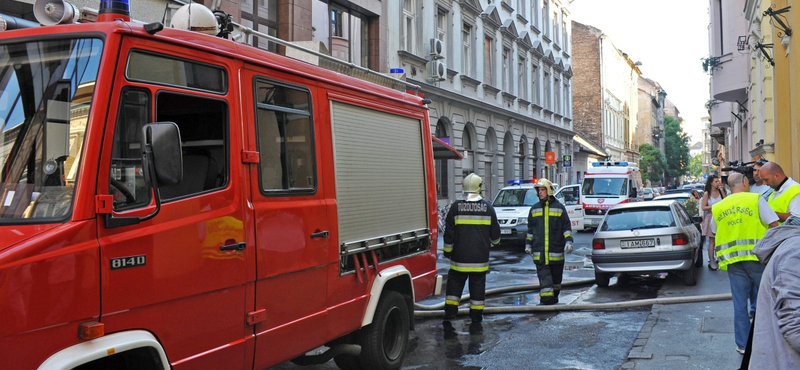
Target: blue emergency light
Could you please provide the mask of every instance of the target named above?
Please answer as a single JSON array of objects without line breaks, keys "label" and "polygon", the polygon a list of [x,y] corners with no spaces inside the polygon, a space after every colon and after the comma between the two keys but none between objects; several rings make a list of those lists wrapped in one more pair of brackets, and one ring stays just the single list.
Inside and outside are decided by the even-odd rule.
[{"label": "blue emergency light", "polygon": [[117,18],[122,19],[126,21],[130,21],[130,7],[129,0],[101,0],[98,15],[98,21],[112,21]]},{"label": "blue emergency light", "polygon": [[592,165],[593,167],[614,166],[627,166],[630,164],[626,161],[619,161],[615,162],[609,161],[604,161],[602,162],[593,162]]}]

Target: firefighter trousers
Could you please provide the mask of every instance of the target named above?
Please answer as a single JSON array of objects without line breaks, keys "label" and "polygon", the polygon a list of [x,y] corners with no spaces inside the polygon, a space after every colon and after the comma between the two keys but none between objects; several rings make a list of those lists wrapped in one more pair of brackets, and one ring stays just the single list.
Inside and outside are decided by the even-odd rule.
[{"label": "firefighter trousers", "polygon": [[564,264],[551,262],[549,265],[543,264],[535,263],[540,286],[540,303],[543,305],[552,305],[558,303],[558,297],[560,292],[563,275]]},{"label": "firefighter trousers", "polygon": [[470,317],[474,322],[478,322],[482,321],[482,315],[484,307],[486,276],[487,272],[463,272],[450,269],[448,273],[446,292],[445,309],[445,320],[452,319],[456,317],[461,296],[467,279],[469,279],[470,309]]}]

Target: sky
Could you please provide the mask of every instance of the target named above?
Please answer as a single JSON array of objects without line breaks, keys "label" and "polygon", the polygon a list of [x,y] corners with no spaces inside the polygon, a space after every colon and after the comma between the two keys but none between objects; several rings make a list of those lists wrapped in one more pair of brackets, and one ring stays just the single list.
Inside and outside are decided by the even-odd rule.
[{"label": "sky", "polygon": [[667,93],[667,97],[678,109],[684,121],[683,130],[690,135],[689,145],[702,140],[702,117],[709,115],[704,105],[709,99],[709,77],[702,69],[701,59],[708,56],[708,1],[694,0],[572,0],[570,7],[573,20],[602,30],[618,49],[626,53],[634,61],[640,61],[642,76],[658,82]]}]

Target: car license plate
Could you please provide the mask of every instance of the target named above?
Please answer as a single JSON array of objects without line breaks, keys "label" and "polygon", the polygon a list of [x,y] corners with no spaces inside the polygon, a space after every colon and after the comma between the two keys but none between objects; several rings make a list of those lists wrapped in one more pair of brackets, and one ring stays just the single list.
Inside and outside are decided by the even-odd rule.
[{"label": "car license plate", "polygon": [[621,248],[625,249],[636,248],[641,248],[654,247],[655,245],[654,239],[640,239],[636,240],[627,240],[621,241]]},{"label": "car license plate", "polygon": [[511,234],[512,232],[512,230],[510,229],[501,229],[501,234]]}]

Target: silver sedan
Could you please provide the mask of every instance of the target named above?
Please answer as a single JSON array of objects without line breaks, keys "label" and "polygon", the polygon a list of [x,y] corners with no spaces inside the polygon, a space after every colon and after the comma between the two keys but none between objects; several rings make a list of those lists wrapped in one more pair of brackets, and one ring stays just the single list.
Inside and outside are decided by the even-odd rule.
[{"label": "silver sedan", "polygon": [[695,267],[700,267],[703,263],[701,248],[703,241],[699,226],[701,219],[697,217],[691,217],[682,203],[674,200],[656,200],[649,202],[640,202],[619,204],[610,209],[595,233],[592,243],[592,261],[594,265],[596,282],[599,287],[608,286],[610,277],[616,273],[639,275],[673,271],[681,271],[685,285],[696,285],[696,276]]}]

